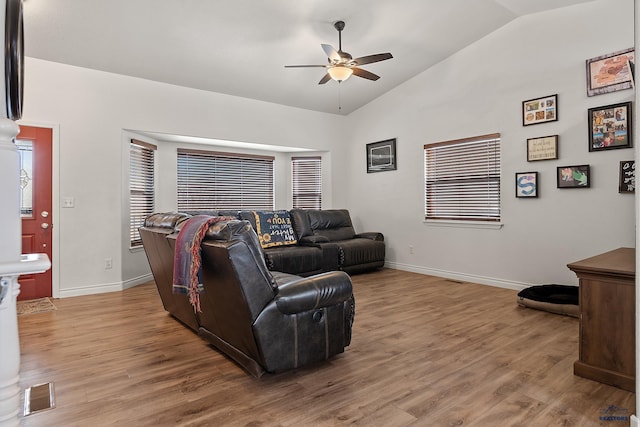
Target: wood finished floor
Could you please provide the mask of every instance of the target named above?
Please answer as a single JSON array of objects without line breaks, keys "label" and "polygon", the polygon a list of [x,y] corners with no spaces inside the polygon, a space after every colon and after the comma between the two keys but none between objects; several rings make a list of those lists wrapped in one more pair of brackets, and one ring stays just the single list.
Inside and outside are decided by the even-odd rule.
[{"label": "wood finished floor", "polygon": [[572,375],[572,365],[578,355],[578,319],[517,307],[515,291],[387,269],[377,272],[353,276],[356,312],[352,343],[346,352],[327,362],[304,369],[254,379],[164,312],[153,282],[120,292],[55,300],[56,311],[19,317],[22,359],[20,387],[54,381],[57,408],[22,418],[23,426],[329,426],[353,424],[367,426],[628,426],[628,422],[599,421],[601,411],[613,404],[635,414],[635,394]]}]

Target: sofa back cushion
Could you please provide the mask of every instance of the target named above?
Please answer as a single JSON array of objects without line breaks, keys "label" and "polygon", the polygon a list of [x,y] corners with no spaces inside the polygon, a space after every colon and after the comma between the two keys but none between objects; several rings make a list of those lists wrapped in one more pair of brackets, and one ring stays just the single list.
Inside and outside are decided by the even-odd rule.
[{"label": "sofa back cushion", "polygon": [[313,231],[310,224],[308,214],[309,210],[305,209],[293,209],[289,212],[292,220],[292,224],[298,239],[302,239],[304,237],[313,235]]},{"label": "sofa back cushion", "polygon": [[325,237],[332,241],[347,240],[355,237],[355,231],[352,224],[349,211],[345,209],[338,210],[307,210],[310,228],[313,230],[313,234]]},{"label": "sofa back cushion", "polygon": [[256,222],[255,218],[254,211],[245,210],[238,212],[238,218],[241,220],[248,221],[254,230],[256,230]]},{"label": "sofa back cushion", "polygon": [[172,232],[175,226],[184,221],[189,218],[190,218],[190,214],[175,212],[168,212],[164,213],[155,213],[147,216],[144,223],[144,227],[151,228],[163,228],[170,229]]},{"label": "sofa back cushion", "polygon": [[264,278],[264,282],[270,286],[272,291],[276,286],[275,282],[265,263],[264,254],[262,251],[256,234],[248,221],[235,220],[216,223],[210,226],[205,236],[205,241],[209,240],[220,241],[241,241],[245,242],[249,253],[251,256],[251,262],[254,262],[260,275]]}]

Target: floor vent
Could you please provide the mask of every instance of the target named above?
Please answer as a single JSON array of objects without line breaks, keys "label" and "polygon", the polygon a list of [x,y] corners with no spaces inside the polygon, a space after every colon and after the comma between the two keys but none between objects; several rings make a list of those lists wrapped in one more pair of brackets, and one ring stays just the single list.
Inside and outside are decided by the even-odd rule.
[{"label": "floor vent", "polygon": [[26,416],[42,411],[54,408],[55,406],[54,390],[53,383],[45,383],[30,387],[25,390],[24,401],[24,416]]}]

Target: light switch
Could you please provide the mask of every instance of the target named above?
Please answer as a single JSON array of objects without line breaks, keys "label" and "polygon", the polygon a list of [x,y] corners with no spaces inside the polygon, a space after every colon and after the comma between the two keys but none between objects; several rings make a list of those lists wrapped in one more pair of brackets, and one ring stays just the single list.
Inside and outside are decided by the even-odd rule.
[{"label": "light switch", "polygon": [[74,208],[75,206],[75,204],[74,197],[64,197],[63,200],[63,208]]}]

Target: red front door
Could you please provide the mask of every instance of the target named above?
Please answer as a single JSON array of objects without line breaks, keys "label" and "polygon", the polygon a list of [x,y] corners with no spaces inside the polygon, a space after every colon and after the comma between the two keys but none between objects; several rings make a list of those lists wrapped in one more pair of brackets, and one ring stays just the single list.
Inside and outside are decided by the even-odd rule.
[{"label": "red front door", "polygon": [[[52,260],[52,229],[53,225],[52,210],[52,129],[20,126],[20,132],[16,138],[16,145],[20,154],[21,184],[22,249],[22,253],[46,253]],[[50,268],[47,272],[20,276],[18,280],[22,289],[17,300],[25,300],[52,296],[52,272]]]}]

